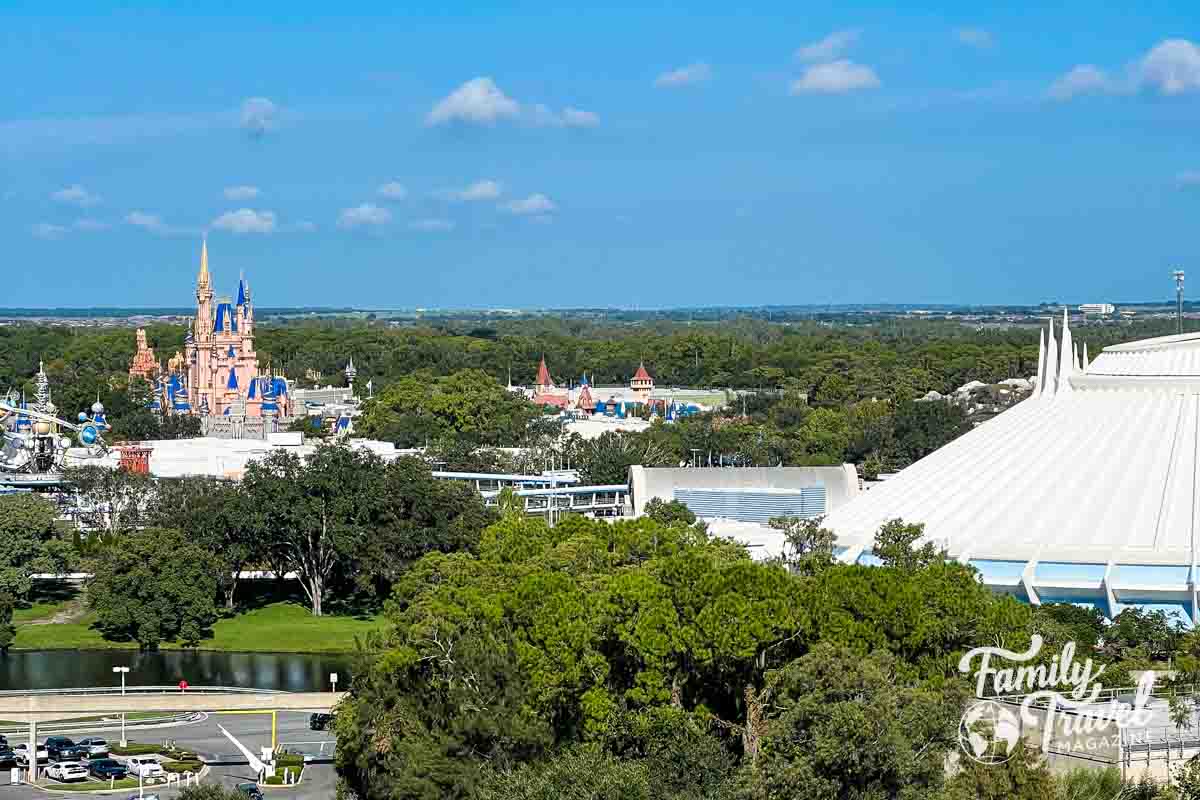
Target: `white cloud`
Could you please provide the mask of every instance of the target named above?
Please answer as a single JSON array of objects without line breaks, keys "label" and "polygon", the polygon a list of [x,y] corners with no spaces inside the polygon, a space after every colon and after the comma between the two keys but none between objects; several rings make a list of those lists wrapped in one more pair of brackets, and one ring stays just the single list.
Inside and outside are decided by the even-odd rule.
[{"label": "white cloud", "polygon": [[426,117],[427,125],[439,125],[454,122],[477,124],[492,124],[501,119],[516,117],[520,111],[520,105],[514,100],[506,96],[490,77],[476,77],[463,84],[435,105]]},{"label": "white cloud", "polygon": [[671,88],[705,82],[711,78],[711,67],[706,63],[699,62],[663,73],[655,79],[654,86],[660,88]]},{"label": "white cloud", "polygon": [[830,63],[818,64],[808,67],[799,79],[791,83],[791,94],[812,93],[841,93],[859,90],[878,88],[882,83],[870,67],[847,60],[839,60]]},{"label": "white cloud", "polygon": [[1144,55],[1126,67],[1119,77],[1114,77],[1099,67],[1089,64],[1078,65],[1055,81],[1047,92],[1052,99],[1066,100],[1082,94],[1095,93],[1124,94],[1153,88],[1163,95],[1171,96],[1200,90],[1200,46],[1186,39],[1168,39],[1157,44]]},{"label": "white cloud", "polygon": [[1140,82],[1157,87],[1162,94],[1173,95],[1200,89],[1200,47],[1190,41],[1183,39],[1169,39],[1158,44],[1145,55],[1138,66]]},{"label": "white cloud", "polygon": [[516,200],[504,205],[503,209],[513,214],[520,215],[543,215],[555,211],[557,207],[545,194],[535,193],[521,200]]},{"label": "white cloud", "polygon": [[250,200],[255,198],[261,193],[257,187],[248,185],[242,185],[240,186],[234,186],[225,188],[223,193],[226,199],[237,201],[240,200]]},{"label": "white cloud", "polygon": [[70,186],[53,193],[52,198],[56,201],[63,203],[77,206],[83,208],[90,207],[98,204],[102,201],[99,196],[88,191],[82,186],[78,184]]},{"label": "white cloud", "polygon": [[1114,84],[1106,73],[1095,65],[1085,64],[1078,65],[1055,81],[1051,86],[1048,93],[1053,99],[1065,100],[1081,94],[1112,91]]},{"label": "white cloud", "polygon": [[68,230],[63,226],[46,223],[40,223],[35,225],[31,229],[32,235],[41,239],[51,240],[61,238]]},{"label": "white cloud", "polygon": [[599,125],[600,119],[597,113],[568,107],[562,113],[562,123],[568,127],[595,127]]},{"label": "white cloud", "polygon": [[1176,177],[1176,183],[1181,186],[1200,186],[1200,170],[1186,170],[1179,173]]},{"label": "white cloud", "polygon": [[279,122],[279,107],[270,99],[263,97],[253,97],[244,100],[241,107],[240,122],[242,129],[252,136],[259,137],[278,128]]},{"label": "white cloud", "polygon": [[797,58],[803,61],[815,62],[830,61],[835,59],[858,40],[861,33],[861,29],[848,29],[834,32],[822,39],[802,47],[795,54]]},{"label": "white cloud", "polygon": [[424,219],[414,221],[409,224],[409,228],[415,231],[426,232],[448,232],[454,229],[455,225],[452,221],[443,219]]},{"label": "white cloud", "polygon": [[99,220],[88,218],[82,218],[73,223],[73,228],[80,231],[91,232],[96,232],[106,230],[110,228],[110,224]]},{"label": "white cloud", "polygon": [[993,38],[990,32],[983,29],[971,27],[964,27],[955,30],[954,35],[959,42],[966,45],[979,48],[989,48],[993,43]]},{"label": "white cloud", "polygon": [[405,198],[408,193],[406,188],[398,182],[392,181],[380,186],[377,191],[378,195],[389,200],[401,200]]},{"label": "white cloud", "polygon": [[502,185],[495,180],[485,179],[473,183],[461,191],[450,192],[450,196],[457,200],[470,201],[492,200],[498,198],[502,192]]},{"label": "white cloud", "polygon": [[358,206],[341,210],[337,223],[340,228],[351,229],[367,226],[381,226],[390,222],[392,218],[391,212],[387,209],[369,203],[365,203]]},{"label": "white cloud", "polygon": [[276,215],[270,211],[258,211],[247,208],[243,208],[235,211],[230,211],[218,216],[211,224],[212,229],[225,230],[237,234],[269,234],[276,231]]},{"label": "white cloud", "polygon": [[536,126],[569,127],[594,127],[601,122],[597,113],[567,106],[562,112],[556,112],[547,106],[539,103],[524,105],[506,95],[490,77],[477,77],[466,82],[436,104],[426,117],[426,124],[432,126],[454,123],[481,125],[491,125],[504,120],[521,120]]},{"label": "white cloud", "polygon": [[159,234],[165,234],[169,232],[170,228],[164,224],[159,216],[140,211],[134,211],[126,216],[125,221],[129,224]]},{"label": "white cloud", "polygon": [[316,224],[310,221],[301,221],[282,227],[281,230],[292,232],[306,233],[315,232],[317,228]]}]

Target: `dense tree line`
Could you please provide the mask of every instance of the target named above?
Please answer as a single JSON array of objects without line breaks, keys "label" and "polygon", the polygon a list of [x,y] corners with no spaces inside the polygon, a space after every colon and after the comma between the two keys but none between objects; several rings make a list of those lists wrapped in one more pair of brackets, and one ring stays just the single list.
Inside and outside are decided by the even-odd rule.
[{"label": "dense tree line", "polygon": [[[809,321],[773,323],[750,319],[713,323],[648,322],[628,323],[548,317],[534,320],[447,323],[438,327],[417,324],[394,327],[384,323],[340,319],[259,326],[255,344],[263,365],[284,369],[293,380],[314,369],[335,385],[345,381],[340,372],[352,356],[362,381],[371,378],[377,391],[423,369],[439,377],[465,370],[480,370],[499,383],[532,384],[539,358],[544,354],[557,380],[566,383],[587,374],[593,383],[625,384],[643,360],[660,385],[763,389],[782,388],[807,393],[813,405],[840,405],[866,399],[911,399],[933,389],[944,393],[972,379],[990,382],[1035,371],[1038,339],[1033,328],[975,330],[958,323],[893,320],[854,325]],[[21,324],[0,328],[0,388],[23,388],[31,395],[39,360],[44,361],[59,409],[70,416],[89,407],[99,393],[120,433],[122,418],[138,404],[129,394],[126,371],[134,350],[133,330]],[[1090,326],[1076,329],[1076,341],[1087,341],[1093,354],[1107,344],[1171,331],[1168,320],[1125,326]],[[147,327],[150,342],[163,361],[183,348],[184,327],[157,324]]]}]

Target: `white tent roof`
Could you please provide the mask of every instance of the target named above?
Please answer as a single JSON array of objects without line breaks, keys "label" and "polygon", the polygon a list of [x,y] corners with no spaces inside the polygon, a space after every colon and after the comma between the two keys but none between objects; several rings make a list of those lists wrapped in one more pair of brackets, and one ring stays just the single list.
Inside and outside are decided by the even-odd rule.
[{"label": "white tent roof", "polygon": [[1105,603],[1112,613],[1124,602],[1141,605],[1176,604],[1191,617],[1196,607],[1193,581],[1200,519],[1200,333],[1163,337],[1109,347],[1083,369],[1074,361],[1071,333],[1064,324],[1062,345],[1056,347],[1053,335],[1043,342],[1037,393],[830,513],[824,524],[837,534],[844,560],[868,559],[875,533],[884,522],[896,518],[925,524],[925,537],[944,546],[952,557],[977,564],[989,585],[1007,585],[1037,603],[1038,596]]}]

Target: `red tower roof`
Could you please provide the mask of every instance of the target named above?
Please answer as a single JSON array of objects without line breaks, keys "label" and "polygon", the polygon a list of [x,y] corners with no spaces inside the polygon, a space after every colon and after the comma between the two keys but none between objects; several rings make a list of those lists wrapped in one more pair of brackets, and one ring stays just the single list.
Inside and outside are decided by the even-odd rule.
[{"label": "red tower roof", "polygon": [[544,356],[543,356],[539,364],[536,382],[536,386],[552,386],[554,385],[547,367]]},{"label": "red tower roof", "polygon": [[633,377],[633,381],[652,381],[652,378],[645,368],[644,362],[639,364],[639,366]]}]

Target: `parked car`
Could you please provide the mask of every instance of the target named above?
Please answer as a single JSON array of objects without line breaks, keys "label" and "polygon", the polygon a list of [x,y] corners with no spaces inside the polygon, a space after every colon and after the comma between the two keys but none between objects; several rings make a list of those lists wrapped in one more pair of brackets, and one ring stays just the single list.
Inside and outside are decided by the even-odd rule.
[{"label": "parked car", "polygon": [[111,753],[107,742],[104,738],[96,737],[87,737],[80,740],[77,744],[80,748],[85,748],[89,757],[96,758],[102,758],[107,756]]},{"label": "parked car", "polygon": [[[29,746],[25,743],[18,743],[13,749],[18,764],[24,766],[28,766],[29,760]],[[38,746],[35,756],[37,763],[46,763],[49,759],[48,753],[44,746]]]},{"label": "parked car", "polygon": [[159,761],[152,757],[146,756],[134,756],[127,759],[126,764],[129,775],[134,776],[139,776],[145,779],[163,778],[166,774]]},{"label": "parked car", "polygon": [[48,753],[49,759],[53,761],[75,760],[78,753],[74,741],[68,737],[64,736],[49,736],[45,741],[44,745]]},{"label": "parked car", "polygon": [[7,748],[9,745],[7,738],[5,735],[0,734],[0,748]]},{"label": "parked car", "polygon": [[335,721],[335,715],[328,713],[314,713],[310,715],[309,724],[311,730],[318,731],[328,730]]},{"label": "parked car", "polygon": [[263,800],[263,795],[256,783],[242,783],[235,786],[236,790],[250,800]]},{"label": "parked car", "polygon": [[18,765],[16,755],[13,750],[5,746],[0,747],[0,769],[10,769]]},{"label": "parked car", "polygon": [[121,779],[125,778],[128,774],[128,770],[125,765],[115,759],[102,757],[91,760],[88,766],[89,772],[95,777],[99,779],[106,780],[110,778]]},{"label": "parked car", "polygon": [[83,781],[88,779],[89,775],[88,770],[83,767],[80,763],[69,761],[61,761],[49,766],[46,770],[46,775],[59,781],[64,782]]}]

